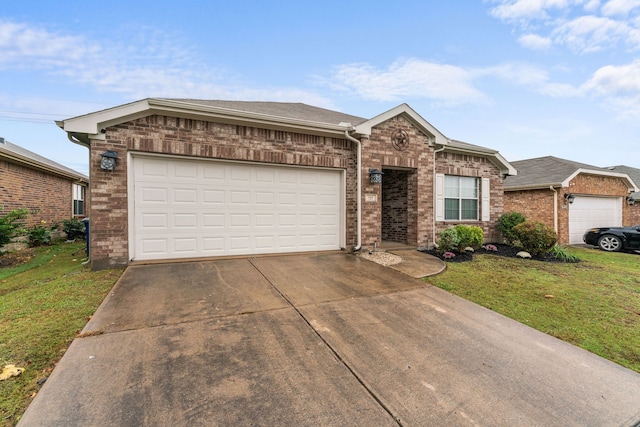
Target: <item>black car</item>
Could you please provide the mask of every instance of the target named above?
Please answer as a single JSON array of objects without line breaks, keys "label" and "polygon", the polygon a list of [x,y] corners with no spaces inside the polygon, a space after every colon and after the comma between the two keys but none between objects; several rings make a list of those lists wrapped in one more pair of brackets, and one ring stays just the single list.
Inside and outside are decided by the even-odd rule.
[{"label": "black car", "polygon": [[587,231],[583,236],[583,240],[586,244],[596,246],[603,250],[611,252],[625,250],[640,251],[640,225],[625,227],[613,227],[593,228]]}]

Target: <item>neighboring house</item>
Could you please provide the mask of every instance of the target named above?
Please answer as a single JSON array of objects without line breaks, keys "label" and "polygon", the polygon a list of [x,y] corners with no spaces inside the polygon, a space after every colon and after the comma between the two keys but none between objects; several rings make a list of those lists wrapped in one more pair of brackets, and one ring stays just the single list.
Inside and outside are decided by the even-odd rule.
[{"label": "neighboring house", "polygon": [[628,215],[630,208],[626,198],[632,193],[638,191],[638,187],[628,174],[550,156],[511,162],[518,172],[516,176],[506,177],[504,184],[504,212],[519,212],[525,215],[527,219],[542,222],[557,231],[559,243],[574,244],[582,243],[582,236],[587,229],[594,227],[621,226]]},{"label": "neighboring house", "polygon": [[[628,195],[633,200],[629,200],[630,208],[625,211],[625,216],[623,220],[623,225],[627,226],[636,225],[640,225],[640,192],[636,191]],[[614,172],[626,174],[632,179],[637,186],[640,186],[640,169],[622,165],[618,166],[608,167],[607,169]]]},{"label": "neighboring house", "polygon": [[[496,239],[496,221],[503,211],[503,177],[516,172],[497,151],[448,139],[406,104],[369,119],[297,103],[217,101],[150,98],[58,122],[74,141],[90,148],[91,258],[93,269],[126,264],[132,261],[163,260],[204,257],[384,247],[389,240],[419,247],[431,247],[439,232],[453,224],[463,223],[482,227],[487,238]],[[115,170],[101,169],[102,158],[109,162],[117,155]],[[381,183],[372,182],[381,176],[376,172],[383,172]]]},{"label": "neighboring house", "polygon": [[25,208],[30,212],[24,224],[31,226],[45,221],[50,225],[74,217],[84,218],[87,212],[86,199],[86,190],[90,179],[86,176],[16,145],[0,137],[0,215],[5,215],[14,209]]}]

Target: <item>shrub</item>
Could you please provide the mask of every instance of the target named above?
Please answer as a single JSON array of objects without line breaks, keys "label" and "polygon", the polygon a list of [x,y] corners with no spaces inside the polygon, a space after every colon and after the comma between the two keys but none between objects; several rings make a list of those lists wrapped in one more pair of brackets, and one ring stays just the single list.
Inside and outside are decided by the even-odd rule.
[{"label": "shrub", "polygon": [[557,242],[557,236],[553,229],[540,222],[529,221],[525,221],[513,227],[511,230],[515,237],[520,243],[524,250],[534,255],[538,256],[548,252]]},{"label": "shrub", "polygon": [[510,212],[504,214],[499,217],[498,222],[498,229],[501,233],[506,243],[510,245],[514,245],[518,240],[512,230],[516,226],[526,221],[526,217],[522,214],[517,212]]},{"label": "shrub", "polygon": [[13,210],[6,215],[0,218],[0,247],[10,242],[12,238],[16,236],[20,230],[22,224],[22,220],[27,217],[28,213],[28,209],[17,209]]},{"label": "shrub", "polygon": [[476,250],[481,246],[484,240],[483,229],[477,226],[457,225],[454,227],[458,234],[459,239],[458,250],[463,251],[466,247],[470,247]]},{"label": "shrub", "polygon": [[440,239],[438,242],[438,249],[441,254],[446,252],[450,252],[458,249],[460,245],[460,237],[455,227],[450,227],[452,228],[448,228],[441,233],[440,234]]},{"label": "shrub", "polygon": [[46,221],[42,221],[40,225],[36,225],[31,228],[28,232],[29,244],[32,247],[40,246],[49,244],[51,241],[51,237],[50,230],[45,227]]},{"label": "shrub", "polygon": [[85,227],[83,222],[76,218],[67,219],[63,220],[63,230],[66,234],[68,240],[74,240],[84,238],[85,234]]}]

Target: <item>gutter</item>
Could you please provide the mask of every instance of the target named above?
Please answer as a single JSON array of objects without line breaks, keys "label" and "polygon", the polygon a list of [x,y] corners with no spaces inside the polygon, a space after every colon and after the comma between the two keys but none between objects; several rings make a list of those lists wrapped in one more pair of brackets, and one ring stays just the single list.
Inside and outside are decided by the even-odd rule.
[{"label": "gutter", "polygon": [[362,242],[362,237],[361,216],[362,214],[361,197],[362,190],[361,189],[362,172],[361,169],[361,141],[355,138],[350,135],[348,130],[344,130],[344,134],[347,139],[355,143],[357,148],[357,216],[357,243],[353,250],[358,252],[361,248]]}]

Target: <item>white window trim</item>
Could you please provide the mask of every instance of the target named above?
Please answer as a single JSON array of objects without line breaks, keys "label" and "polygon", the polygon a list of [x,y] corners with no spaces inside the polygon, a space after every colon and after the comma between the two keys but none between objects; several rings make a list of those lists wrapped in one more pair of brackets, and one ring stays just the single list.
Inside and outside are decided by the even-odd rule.
[{"label": "white window trim", "polygon": [[[483,221],[490,221],[490,179],[488,178],[468,177],[471,178],[475,178],[480,180],[480,194],[478,200],[479,208],[478,219],[472,220],[446,220],[445,217],[444,188],[445,174],[436,174],[435,181],[435,220],[438,221],[474,222]],[[454,177],[458,175],[450,175]]]}]

